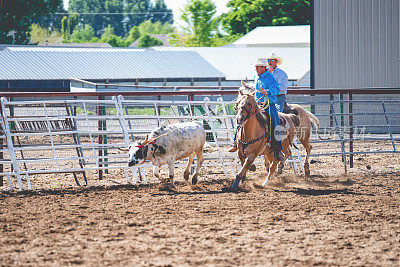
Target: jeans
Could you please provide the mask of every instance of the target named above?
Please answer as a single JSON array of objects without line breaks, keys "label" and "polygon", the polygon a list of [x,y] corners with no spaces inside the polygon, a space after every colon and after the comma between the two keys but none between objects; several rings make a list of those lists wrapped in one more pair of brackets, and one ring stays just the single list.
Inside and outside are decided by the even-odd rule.
[{"label": "jeans", "polygon": [[[279,125],[280,125],[280,119],[278,115],[278,111],[276,105],[277,104],[270,104],[270,107],[266,108],[265,111],[269,113],[271,120],[271,125],[272,131],[274,131],[276,126]],[[282,150],[282,139],[276,140],[274,133],[270,133],[272,134],[272,146],[274,146],[274,143],[273,143],[275,140],[275,146],[280,150]]]},{"label": "jeans", "polygon": [[278,95],[277,98],[276,106],[277,106],[279,112],[283,112],[286,99],[286,94],[281,94],[283,95]]}]

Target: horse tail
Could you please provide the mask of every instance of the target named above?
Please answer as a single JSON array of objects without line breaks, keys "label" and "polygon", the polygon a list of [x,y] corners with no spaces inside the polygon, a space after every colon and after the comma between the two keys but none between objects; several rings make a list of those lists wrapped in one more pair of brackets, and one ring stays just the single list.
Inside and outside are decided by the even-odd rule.
[{"label": "horse tail", "polygon": [[328,140],[333,138],[333,136],[330,132],[330,136],[327,138],[322,138],[319,133],[319,126],[320,126],[318,118],[313,114],[310,112],[306,110],[305,111],[311,120],[311,121],[314,125],[316,129],[317,134],[319,139],[324,140]]}]

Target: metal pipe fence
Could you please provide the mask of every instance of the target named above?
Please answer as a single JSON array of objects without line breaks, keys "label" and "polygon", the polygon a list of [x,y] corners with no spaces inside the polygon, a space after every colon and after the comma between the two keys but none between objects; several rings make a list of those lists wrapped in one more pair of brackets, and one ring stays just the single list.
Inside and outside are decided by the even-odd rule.
[{"label": "metal pipe fence", "polygon": [[[118,147],[126,147],[137,138],[141,139],[156,127],[170,123],[191,120],[201,121],[206,130],[208,145],[205,166],[216,166],[228,177],[234,177],[239,161],[237,156],[225,150],[232,143],[233,133],[236,128],[233,107],[237,91],[230,90],[203,90],[199,92],[192,90],[168,92],[157,92],[156,100],[153,99],[155,92],[124,92],[123,96],[116,92],[87,93],[1,93],[0,148],[0,186],[4,185],[1,177],[5,177],[10,188],[14,188],[15,181],[19,189],[32,188],[31,176],[52,173],[72,173],[77,184],[88,183],[87,173],[95,171],[100,179],[121,170],[127,182],[147,182],[146,171],[151,165],[147,163],[140,168],[127,168],[127,156],[118,151]],[[399,153],[398,147],[400,140],[400,89],[356,89],[314,90],[298,88],[288,90],[288,103],[298,103],[315,114],[320,121],[320,134],[334,134],[334,140],[318,140],[314,131],[311,142],[316,146],[312,157],[341,155],[345,170],[354,166],[354,154],[367,154]],[[374,149],[364,147],[372,142],[379,142]],[[293,160],[298,169],[301,155]]]},{"label": "metal pipe fence", "polygon": [[227,145],[232,143],[234,127],[234,115],[231,111],[232,102],[220,98],[214,101],[207,98],[201,101],[136,100],[125,99],[121,96],[115,96],[110,99],[97,99],[48,100],[34,101],[30,100],[10,101],[3,97],[1,101],[2,118],[1,123],[1,128],[8,145],[1,152],[6,153],[0,161],[3,169],[0,175],[6,177],[10,188],[14,188],[12,180],[17,181],[20,190],[33,188],[31,179],[32,175],[59,173],[72,173],[78,186],[82,180],[87,184],[87,172],[96,170],[99,180],[114,170],[122,170],[127,182],[147,182],[145,171],[139,171],[150,167],[149,162],[139,168],[127,166],[128,161],[126,153],[118,152],[118,148],[126,147],[137,139],[144,139],[146,135],[159,126],[177,122],[192,120],[200,121],[206,130],[209,148],[206,149],[204,166],[219,166],[226,177],[234,177],[236,171],[234,167],[238,165],[237,155],[223,151]]}]

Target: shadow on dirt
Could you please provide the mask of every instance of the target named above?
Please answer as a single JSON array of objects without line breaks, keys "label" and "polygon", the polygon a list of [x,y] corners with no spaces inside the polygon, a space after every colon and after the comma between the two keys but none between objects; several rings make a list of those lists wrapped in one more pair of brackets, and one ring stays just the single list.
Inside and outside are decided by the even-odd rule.
[{"label": "shadow on dirt", "polygon": [[363,194],[351,191],[352,190],[346,189],[307,189],[297,188],[293,188],[293,190],[286,190],[284,191],[280,190],[276,190],[276,191],[289,193],[293,193],[298,195],[309,196],[332,195],[330,194],[354,195],[363,195]]},{"label": "shadow on dirt", "polygon": [[[155,183],[139,185],[125,184],[105,186],[86,186],[65,188],[47,189],[42,189],[22,191],[0,191],[0,198],[18,196],[16,197],[27,196],[38,196],[51,195],[63,197],[65,195],[75,195],[77,196],[92,193],[97,194],[123,190],[140,192],[145,193],[149,193],[153,196],[182,194],[191,195],[201,195],[199,194],[207,195],[228,193],[221,190],[210,190],[206,187],[218,185],[227,186],[231,181],[224,179],[212,179],[214,180],[203,181],[196,185],[189,185],[184,182],[176,182],[174,186],[170,185],[162,185],[159,183]],[[250,190],[240,189],[239,192],[247,192]]]},{"label": "shadow on dirt", "polygon": [[0,196],[32,196],[55,195],[61,195],[59,196],[68,195],[76,195],[83,194],[91,192],[98,192],[98,193],[102,192],[122,190],[132,190],[137,191],[142,188],[147,189],[155,186],[153,185],[138,185],[126,184],[124,185],[100,186],[88,186],[90,187],[84,186],[71,188],[55,189],[42,189],[22,191],[4,191],[0,192]]}]

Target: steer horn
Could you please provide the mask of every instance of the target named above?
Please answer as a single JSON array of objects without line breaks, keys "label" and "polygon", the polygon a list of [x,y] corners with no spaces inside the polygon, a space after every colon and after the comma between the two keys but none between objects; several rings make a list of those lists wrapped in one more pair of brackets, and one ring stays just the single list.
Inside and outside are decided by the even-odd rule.
[{"label": "steer horn", "polygon": [[147,134],[145,141],[140,145],[145,146],[149,141],[148,140],[148,136]]}]

